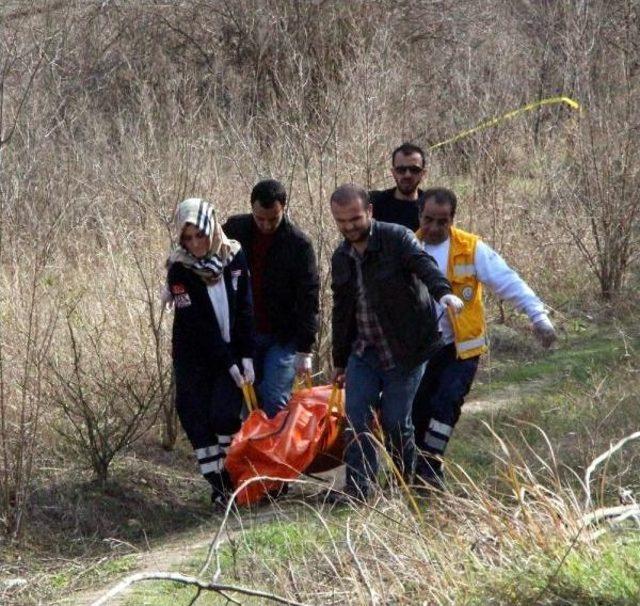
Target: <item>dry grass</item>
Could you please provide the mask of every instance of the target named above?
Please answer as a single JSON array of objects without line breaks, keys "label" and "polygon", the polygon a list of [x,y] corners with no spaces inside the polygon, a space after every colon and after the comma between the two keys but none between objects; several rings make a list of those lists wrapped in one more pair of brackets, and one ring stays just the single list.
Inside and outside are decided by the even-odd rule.
[{"label": "dry grass", "polygon": [[[234,523],[226,540],[213,550],[218,555],[203,570],[188,577],[211,587],[245,587],[248,592],[266,590],[289,604],[516,604],[599,603],[632,604],[640,591],[640,575],[633,568],[640,546],[632,518],[614,525],[614,533],[599,531],[580,504],[584,496],[553,473],[554,459],[545,462],[545,473],[538,475],[523,463],[522,453],[514,452],[501,442],[501,455],[496,462],[500,478],[493,488],[475,484],[459,467],[449,482],[450,493],[429,495],[418,513],[389,485],[386,492],[366,505],[359,504],[336,510],[311,497],[309,485],[304,501],[275,507],[272,522],[253,525],[245,514]],[[130,604],[144,597],[146,604],[164,603],[168,600],[188,600],[195,592],[180,583],[146,584],[136,590]],[[221,603],[213,595],[203,591],[198,603],[209,604]],[[627,511],[639,515],[638,505],[627,507]],[[242,596],[242,590],[222,592],[227,595]],[[603,570],[601,559],[615,560]]]},{"label": "dry grass", "polygon": [[[0,9],[0,428],[0,547],[37,544],[43,527],[42,488],[51,480],[69,486],[51,467],[84,477],[90,462],[55,430],[76,431],[55,401],[52,367],[68,379],[74,361],[67,321],[72,320],[81,349],[96,355],[84,354],[89,376],[101,376],[105,384],[125,370],[158,391],[135,435],[149,445],[162,430],[143,431],[166,406],[169,319],[161,315],[156,293],[163,281],[172,212],[179,200],[194,195],[214,200],[222,217],[247,209],[250,189],[259,178],[276,176],[290,189],[290,214],[314,239],[322,274],[322,323],[318,347],[318,371],[328,370],[330,306],[327,264],[337,236],[325,201],[338,182],[355,181],[372,188],[390,187],[388,151],[407,138],[427,147],[486,118],[558,91],[577,96],[593,119],[589,121],[550,107],[429,154],[429,184],[453,185],[461,197],[459,224],[477,231],[498,248],[557,312],[556,319],[570,330],[586,310],[599,314],[598,283],[584,265],[585,257],[603,261],[599,227],[607,221],[608,197],[615,195],[627,229],[637,229],[636,143],[631,117],[637,114],[637,49],[631,0],[589,3],[588,9],[520,3],[489,5],[481,2],[322,2],[193,0],[177,3],[57,2],[5,2]],[[614,249],[627,275],[633,272],[637,243],[633,239]],[[105,418],[112,416],[99,397],[92,404]],[[625,149],[622,164],[609,150]],[[613,271],[617,285],[625,289],[624,276]],[[604,235],[621,232],[613,220]],[[492,317],[503,315],[499,305],[492,305]],[[128,490],[117,472],[118,491]],[[124,439],[123,451],[136,448]],[[602,153],[608,161],[598,168]]]}]

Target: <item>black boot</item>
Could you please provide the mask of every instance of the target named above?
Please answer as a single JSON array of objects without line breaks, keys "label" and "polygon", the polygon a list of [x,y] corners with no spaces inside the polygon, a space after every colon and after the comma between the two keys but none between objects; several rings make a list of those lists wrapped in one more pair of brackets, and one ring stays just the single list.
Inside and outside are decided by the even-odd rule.
[{"label": "black boot", "polygon": [[227,504],[230,491],[231,481],[227,471],[223,470],[222,472],[212,472],[204,475],[211,486],[212,490],[211,495],[211,503],[218,508],[225,509]]},{"label": "black boot", "polygon": [[444,478],[444,474],[441,461],[424,452],[418,454],[416,467],[415,480],[415,484],[418,489],[430,489],[445,490]]}]

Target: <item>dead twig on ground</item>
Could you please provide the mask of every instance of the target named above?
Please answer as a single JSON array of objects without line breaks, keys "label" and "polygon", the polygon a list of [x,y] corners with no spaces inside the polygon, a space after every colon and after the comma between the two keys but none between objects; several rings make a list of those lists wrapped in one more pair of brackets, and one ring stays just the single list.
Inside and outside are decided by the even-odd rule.
[{"label": "dead twig on ground", "polygon": [[131,585],[142,581],[153,580],[161,580],[177,582],[186,585],[190,585],[197,588],[199,592],[204,591],[211,591],[217,593],[223,594],[223,592],[236,592],[244,595],[263,598],[278,603],[296,606],[305,606],[304,603],[294,601],[278,595],[263,591],[232,585],[210,582],[204,582],[196,577],[184,575],[179,573],[161,572],[147,572],[145,573],[139,573],[129,576],[119,583],[108,592],[100,598],[92,603],[91,606],[101,606],[108,603],[110,599],[121,593]]}]

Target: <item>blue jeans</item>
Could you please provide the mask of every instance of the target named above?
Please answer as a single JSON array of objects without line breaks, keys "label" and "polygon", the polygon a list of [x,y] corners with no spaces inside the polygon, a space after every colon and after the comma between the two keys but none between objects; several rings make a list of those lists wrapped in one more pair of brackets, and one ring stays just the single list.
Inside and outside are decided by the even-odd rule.
[{"label": "blue jeans", "polygon": [[281,344],[271,335],[259,333],[256,337],[256,354],[254,361],[257,395],[267,416],[272,417],[280,410],[285,407],[290,397],[295,375],[294,363],[295,347],[294,343]]},{"label": "blue jeans", "polygon": [[350,426],[351,436],[345,454],[345,461],[347,465],[346,488],[366,496],[371,481],[375,479],[378,468],[378,462],[375,445],[371,431],[374,410],[379,410],[379,416],[385,439],[385,445],[390,452],[394,463],[407,479],[411,478],[415,464],[415,453],[414,430],[411,417],[412,402],[424,371],[424,363],[407,371],[399,367],[388,370],[380,368],[379,358],[375,349],[368,347],[361,356],[350,354],[346,371],[346,413]]},{"label": "blue jeans", "polygon": [[466,359],[458,359],[454,343],[443,346],[428,362],[413,405],[413,421],[415,428],[415,437],[418,450],[417,476],[427,479],[435,474],[441,476],[441,464],[438,458],[444,454],[455,426],[459,419],[464,399],[470,389],[478,367],[479,356]]}]

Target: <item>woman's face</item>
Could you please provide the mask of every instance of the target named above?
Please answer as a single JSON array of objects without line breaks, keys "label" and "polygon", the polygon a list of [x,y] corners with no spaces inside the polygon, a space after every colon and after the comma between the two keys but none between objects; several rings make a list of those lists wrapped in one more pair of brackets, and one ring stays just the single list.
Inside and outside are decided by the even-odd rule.
[{"label": "woman's face", "polygon": [[200,230],[194,225],[187,223],[182,231],[181,240],[181,245],[192,255],[197,258],[203,258],[207,253],[209,249],[209,238]]}]

